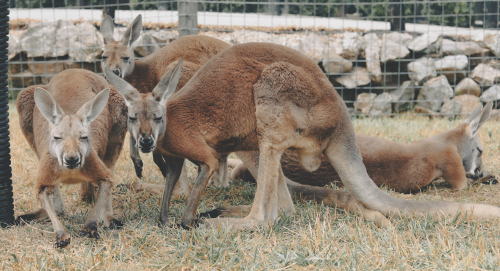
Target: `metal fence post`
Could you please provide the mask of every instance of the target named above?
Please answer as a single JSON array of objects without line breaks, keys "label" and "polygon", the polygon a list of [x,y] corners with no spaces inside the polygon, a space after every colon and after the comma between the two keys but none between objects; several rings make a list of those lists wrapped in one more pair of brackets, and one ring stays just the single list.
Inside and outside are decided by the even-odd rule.
[{"label": "metal fence post", "polygon": [[389,9],[391,18],[390,21],[391,31],[405,31],[405,26],[404,9],[404,5],[402,4],[402,0],[390,0],[391,4],[389,5]]},{"label": "metal fence post", "polygon": [[14,220],[14,210],[13,201],[12,182],[11,177],[12,177],[10,149],[9,126],[9,110],[7,71],[8,39],[9,29],[9,0],[0,0],[0,224],[3,226],[13,224]]},{"label": "metal fence post", "polygon": [[178,27],[179,37],[187,35],[197,35],[199,30],[198,29],[197,16],[198,6],[198,2],[191,0],[178,0]]}]

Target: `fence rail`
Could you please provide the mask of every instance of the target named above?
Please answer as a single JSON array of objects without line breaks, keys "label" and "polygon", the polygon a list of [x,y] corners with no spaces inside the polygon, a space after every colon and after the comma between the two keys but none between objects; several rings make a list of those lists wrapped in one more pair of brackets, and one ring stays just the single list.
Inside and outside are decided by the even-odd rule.
[{"label": "fence rail", "polygon": [[118,36],[139,13],[143,16],[143,33],[134,46],[137,59],[149,55],[183,34],[209,35],[233,44],[256,41],[278,43],[301,51],[318,63],[349,107],[358,114],[375,115],[388,115],[409,110],[439,116],[468,115],[477,103],[500,99],[500,55],[499,6],[496,1],[470,1],[448,0],[426,1],[375,0],[239,1],[126,1],[92,0],[54,1],[14,0],[10,2],[9,79],[9,93],[13,99],[21,89],[33,84],[47,84],[56,73],[69,68],[85,68],[101,74],[100,61],[102,38],[98,30],[103,14],[113,15]]}]

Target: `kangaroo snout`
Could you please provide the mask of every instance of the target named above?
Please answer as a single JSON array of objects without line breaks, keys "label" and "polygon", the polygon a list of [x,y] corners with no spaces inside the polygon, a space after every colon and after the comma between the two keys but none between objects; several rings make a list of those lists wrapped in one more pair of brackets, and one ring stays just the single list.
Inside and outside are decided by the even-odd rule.
[{"label": "kangaroo snout", "polygon": [[79,155],[66,156],[66,154],[63,158],[63,166],[69,169],[74,169],[80,166],[81,166],[81,160],[79,156]]},{"label": "kangaroo snout", "polygon": [[155,147],[155,142],[154,138],[150,135],[146,135],[144,134],[139,138],[138,142],[139,148],[143,153],[148,153],[152,151]]}]

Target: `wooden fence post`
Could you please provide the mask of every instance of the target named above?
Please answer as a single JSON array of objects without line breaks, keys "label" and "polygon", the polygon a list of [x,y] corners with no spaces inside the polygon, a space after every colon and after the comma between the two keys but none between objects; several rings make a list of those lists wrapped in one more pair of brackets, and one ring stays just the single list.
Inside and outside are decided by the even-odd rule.
[{"label": "wooden fence post", "polygon": [[178,27],[179,37],[187,35],[197,35],[199,30],[197,20],[198,2],[191,0],[178,0]]}]

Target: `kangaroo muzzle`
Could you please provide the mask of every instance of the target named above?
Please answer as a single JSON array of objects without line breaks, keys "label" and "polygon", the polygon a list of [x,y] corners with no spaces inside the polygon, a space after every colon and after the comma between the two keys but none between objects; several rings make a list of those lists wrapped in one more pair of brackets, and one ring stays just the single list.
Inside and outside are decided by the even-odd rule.
[{"label": "kangaroo muzzle", "polygon": [[121,71],[118,69],[114,69],[113,72],[114,74],[121,78]]},{"label": "kangaroo muzzle", "polygon": [[141,135],[138,141],[138,146],[141,152],[145,153],[149,153],[150,152],[154,149],[156,145],[153,136],[149,135]]},{"label": "kangaroo muzzle", "polygon": [[69,157],[65,155],[63,158],[63,165],[64,167],[69,169],[73,169],[77,168],[81,166],[81,160],[79,155],[71,156]]}]

